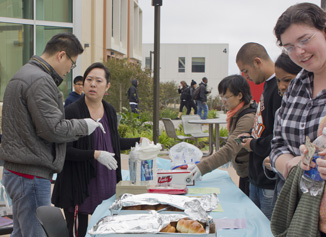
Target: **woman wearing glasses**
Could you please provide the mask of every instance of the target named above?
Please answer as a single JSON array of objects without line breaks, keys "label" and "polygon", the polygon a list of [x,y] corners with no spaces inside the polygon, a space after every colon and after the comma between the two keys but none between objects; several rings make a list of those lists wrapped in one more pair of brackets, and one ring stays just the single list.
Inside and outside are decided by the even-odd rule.
[{"label": "woman wearing glasses", "polygon": [[[309,169],[303,165],[297,166],[302,158],[301,153],[305,153],[307,149],[299,149],[300,145],[305,143],[307,136],[313,141],[317,136],[321,134],[321,122],[326,114],[326,20],[326,14],[319,6],[309,3],[302,3],[291,6],[279,17],[274,30],[278,43],[294,62],[303,69],[291,83],[290,88],[285,94],[277,117],[278,125],[274,129],[274,136],[272,143],[271,159],[274,170],[278,171],[283,177],[287,179],[278,198],[274,211],[271,224],[273,233],[276,236],[281,235],[302,236],[303,234],[307,236],[325,236],[326,230],[326,197],[324,194],[313,197],[308,193],[302,194],[299,187],[300,179],[303,172],[300,168]],[[326,161],[318,158],[317,164],[326,167],[323,163]],[[326,172],[324,167],[321,171]]]},{"label": "woman wearing glasses", "polygon": [[246,79],[240,75],[232,75],[225,78],[219,83],[218,88],[219,93],[222,97],[222,102],[227,110],[227,128],[229,132],[229,135],[225,145],[212,155],[201,159],[197,166],[190,167],[192,171],[191,175],[194,175],[196,179],[198,176],[206,174],[231,161],[236,171],[240,178],[239,181],[239,187],[245,194],[249,196],[249,181],[248,174],[249,152],[240,145],[236,140],[239,135],[247,132],[252,128],[256,111],[256,104],[253,103],[249,85]]}]

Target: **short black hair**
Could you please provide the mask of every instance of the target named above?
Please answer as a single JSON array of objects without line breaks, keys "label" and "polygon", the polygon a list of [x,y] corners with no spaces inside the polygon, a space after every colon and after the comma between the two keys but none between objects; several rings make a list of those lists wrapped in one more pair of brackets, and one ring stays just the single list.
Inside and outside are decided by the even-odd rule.
[{"label": "short black hair", "polygon": [[86,70],[84,73],[84,77],[83,75],[84,80],[84,82],[86,78],[90,72],[92,70],[96,68],[99,68],[104,70],[105,74],[105,78],[107,82],[107,85],[110,81],[110,74],[109,70],[103,63],[99,62],[94,62],[96,63],[91,64]]},{"label": "short black hair", "polygon": [[243,76],[239,75],[231,75],[226,77],[219,83],[218,88],[219,94],[223,94],[224,95],[226,93],[227,89],[236,96],[241,92],[243,96],[241,101],[244,101],[245,105],[250,103],[252,97],[249,84],[245,78]]},{"label": "short black hair", "polygon": [[269,60],[270,58],[265,48],[265,47],[258,43],[253,42],[249,42],[245,44],[239,49],[239,50],[236,56],[236,63],[240,62],[246,65],[252,65],[254,64],[254,60],[256,57],[260,58],[264,60]]},{"label": "short black hair", "polygon": [[84,50],[80,42],[75,35],[71,33],[65,32],[66,33],[62,33],[54,35],[47,43],[45,48],[43,52],[43,54],[45,53],[50,55],[54,55],[55,53],[60,51],[64,51],[71,57],[77,56],[83,53]]},{"label": "short black hair", "polygon": [[275,67],[281,68],[282,69],[286,72],[291,74],[296,75],[302,70],[302,68],[293,62],[287,54],[283,53],[282,53],[277,59],[275,62]]},{"label": "short black hair", "polygon": [[83,82],[84,81],[82,76],[76,76],[73,81],[74,84],[77,84],[77,82]]}]

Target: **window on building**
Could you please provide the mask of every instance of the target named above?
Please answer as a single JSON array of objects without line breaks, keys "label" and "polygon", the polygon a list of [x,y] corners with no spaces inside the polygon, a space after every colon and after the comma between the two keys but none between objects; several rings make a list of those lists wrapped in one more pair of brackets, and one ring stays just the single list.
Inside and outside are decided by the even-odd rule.
[{"label": "window on building", "polygon": [[36,19],[39,20],[53,21],[62,22],[72,22],[72,1],[62,0],[46,0],[48,1],[40,0],[36,0]]},{"label": "window on building", "polygon": [[[8,18],[1,21],[0,24],[0,99],[2,102],[5,89],[9,81],[18,70],[35,54],[40,56],[42,53],[48,40],[55,34],[65,32],[72,32],[72,0],[0,0],[0,17],[4,17]],[[70,72],[61,84],[59,88],[66,97],[72,88],[72,76]],[[33,19],[34,11],[36,17]],[[45,25],[43,21],[47,21]]]},{"label": "window on building", "polygon": [[185,72],[185,57],[179,57],[178,62],[178,72]]},{"label": "window on building", "polygon": [[199,73],[205,72],[205,57],[193,57],[192,60],[192,72],[194,73],[198,72]]},{"label": "window on building", "polygon": [[0,40],[1,44],[0,49],[0,99],[2,102],[5,89],[8,83],[11,78],[24,64],[28,62],[29,58],[33,55],[33,27],[30,25],[15,24],[5,23],[0,23]]},{"label": "window on building", "polygon": [[145,69],[150,69],[151,68],[151,64],[150,57],[145,57]]},{"label": "window on building", "polygon": [[17,18],[24,19],[32,19],[33,17],[33,0],[1,0],[0,3],[0,16],[3,17]]}]

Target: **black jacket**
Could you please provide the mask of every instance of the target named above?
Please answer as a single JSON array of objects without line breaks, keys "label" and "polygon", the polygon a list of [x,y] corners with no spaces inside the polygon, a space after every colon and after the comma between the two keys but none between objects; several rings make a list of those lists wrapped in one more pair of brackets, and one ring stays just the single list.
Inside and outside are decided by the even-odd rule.
[{"label": "black jacket", "polygon": [[199,85],[200,87],[200,91],[196,100],[199,100],[203,102],[207,102],[207,95],[209,92],[207,90],[207,85],[205,83],[201,82]]},{"label": "black jacket", "polygon": [[178,92],[180,95],[180,100],[184,100],[188,101],[191,99],[190,90],[190,89],[187,85],[186,87],[180,88],[178,88]]},{"label": "black jacket", "polygon": [[[282,99],[278,92],[277,82],[275,76],[273,78],[265,82],[263,92],[260,101],[258,105],[259,107],[256,114],[253,128],[251,134],[256,138],[251,140],[250,145],[252,152],[250,152],[249,165],[249,179],[251,183],[258,187],[265,189],[274,189],[275,184],[275,180],[271,180],[266,177],[264,173],[262,165],[265,158],[270,155],[271,149],[271,141],[273,137],[273,131],[275,114],[276,110],[280,107]],[[266,170],[267,174],[271,177],[275,174],[271,171]]]},{"label": "black jacket", "polygon": [[[66,158],[62,172],[58,174],[55,184],[52,196],[52,202],[55,206],[63,208],[73,207],[84,202],[85,198],[89,196],[88,189],[88,185],[91,179],[96,176],[96,171],[93,165],[94,153],[94,135],[93,134],[81,138],[77,141],[73,142],[67,144]],[[122,179],[121,174],[121,167],[120,150],[126,150],[131,148],[137,142],[139,142],[139,138],[120,138],[117,127],[117,117],[116,112],[112,105],[103,100],[105,112],[109,121],[110,132],[111,136],[112,144],[117,162],[118,162],[118,167],[116,171],[117,177],[117,183]],[[67,119],[78,118],[91,118],[87,107],[85,103],[85,95],[81,99],[70,105],[65,108],[66,117]]]},{"label": "black jacket", "polygon": [[132,82],[132,86],[129,88],[127,93],[128,95],[129,102],[132,102],[139,103],[139,99],[137,91],[137,80],[133,80]]}]

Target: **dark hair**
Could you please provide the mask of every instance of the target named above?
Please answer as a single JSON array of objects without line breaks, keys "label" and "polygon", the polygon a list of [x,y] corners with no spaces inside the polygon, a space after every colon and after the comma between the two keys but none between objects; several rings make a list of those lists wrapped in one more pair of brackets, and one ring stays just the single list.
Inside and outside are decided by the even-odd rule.
[{"label": "dark hair", "polygon": [[318,6],[314,4],[310,3],[299,3],[288,8],[278,19],[276,24],[274,28],[274,33],[277,39],[278,46],[282,46],[281,35],[293,24],[305,24],[318,29],[318,30],[325,31],[326,15],[325,11]]},{"label": "dark hair", "polygon": [[254,42],[249,42],[245,44],[239,49],[239,50],[236,56],[236,62],[240,62],[247,65],[253,65],[254,60],[256,57],[260,58],[264,60],[270,60],[270,58],[264,46]]},{"label": "dark hair", "polygon": [[183,88],[187,87],[187,85],[186,81],[181,81],[180,84],[181,84]]},{"label": "dark hair", "polygon": [[239,75],[233,75],[226,77],[219,83],[218,88],[219,94],[225,94],[227,90],[227,89],[236,96],[241,92],[243,96],[242,100],[245,104],[249,104],[252,98],[252,97],[249,84],[245,78],[243,76]]},{"label": "dark hair", "polygon": [[294,75],[298,74],[302,69],[302,68],[293,62],[287,54],[283,53],[277,58],[277,60],[275,62],[275,67],[281,68],[282,69],[286,72]]},{"label": "dark hair", "polygon": [[74,34],[65,32],[67,33],[61,33],[53,36],[47,43],[45,48],[43,52],[43,54],[45,53],[51,55],[55,54],[55,53],[60,51],[64,51],[71,57],[73,57],[83,53],[84,50],[81,44]]},{"label": "dark hair", "polygon": [[86,78],[90,72],[92,70],[96,68],[103,69],[105,73],[105,78],[107,82],[107,85],[110,81],[110,73],[108,69],[103,63],[98,62],[91,64],[86,70],[84,73],[84,82]]},{"label": "dark hair", "polygon": [[81,81],[82,83],[84,81],[82,76],[76,76],[73,81],[74,84],[76,84],[76,83]]}]

